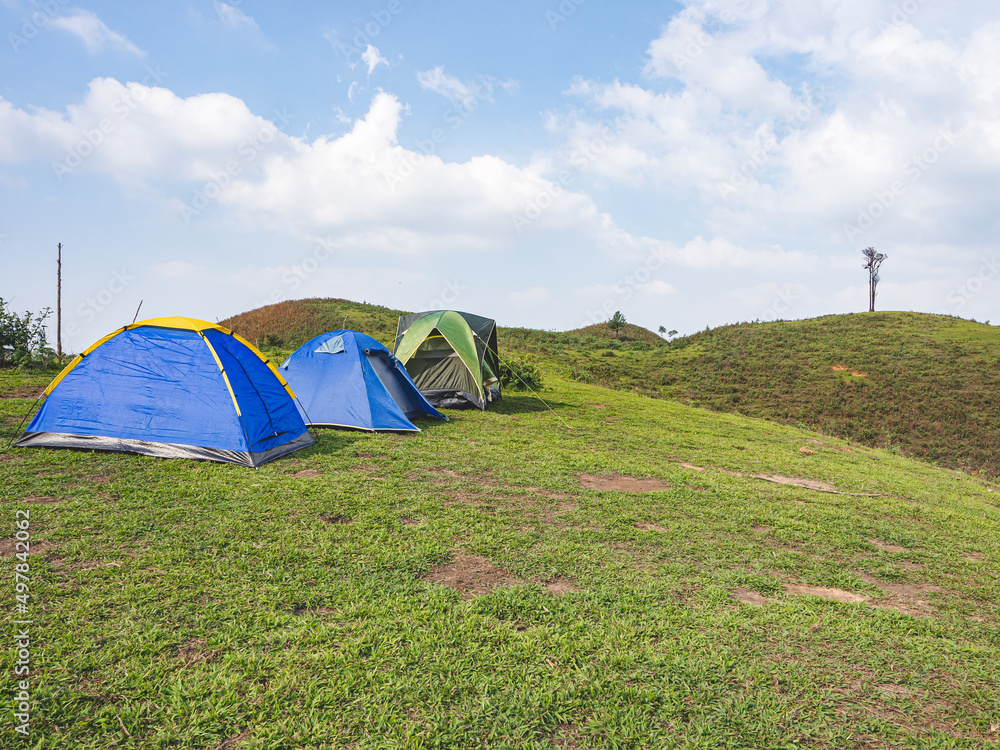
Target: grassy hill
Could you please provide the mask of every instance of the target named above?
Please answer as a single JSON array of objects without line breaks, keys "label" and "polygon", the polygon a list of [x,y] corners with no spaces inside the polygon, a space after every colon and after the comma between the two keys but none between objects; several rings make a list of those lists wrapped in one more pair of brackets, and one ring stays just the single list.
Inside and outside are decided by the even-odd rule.
[{"label": "grassy hill", "polygon": [[229,328],[261,348],[275,348],[291,351],[315,336],[331,330],[347,329],[364,332],[391,348],[395,337],[397,320],[402,311],[371,304],[352,302],[347,300],[326,298],[287,301],[245,312],[220,321],[221,325]]},{"label": "grassy hill", "polygon": [[[704,331],[669,343],[649,330],[628,323],[618,338],[603,323],[564,333],[507,327],[500,331],[501,356],[531,356],[547,371],[588,383],[672,399],[718,411],[733,412],[810,428],[872,446],[886,448],[950,467],[1000,477],[1000,328],[951,317],[901,312],[880,312],[771,323],[743,323]],[[284,302],[221,321],[252,341],[266,342],[268,335],[283,354],[323,331],[345,327],[364,331],[391,347],[400,311],[338,299]]]},{"label": "grassy hill", "polygon": [[556,335],[523,331],[504,338],[516,347],[541,352],[571,377],[603,385],[676,399],[694,405],[801,425],[870,445],[894,449],[952,467],[997,477],[1000,467],[1000,328],[945,316],[891,312],[830,316],[810,320],[724,326],[667,343],[594,341],[570,334]]},{"label": "grassy hill", "polygon": [[[795,427],[711,411],[547,374],[549,410],[530,397],[511,394],[489,412],[452,412],[450,423],[424,422],[422,435],[317,431],[318,444],[254,471],[232,465],[41,449],[0,452],[0,506],[8,530],[0,535],[0,611],[30,621],[30,735],[24,746],[62,748],[455,748],[983,748],[1000,740],[1000,537],[1000,487],[985,480]],[[0,376],[0,439],[6,441],[46,377],[10,373]],[[30,539],[25,610],[15,614],[15,519],[21,511]],[[0,649],[0,692],[15,696],[15,648]],[[2,746],[15,745],[9,712]]]}]

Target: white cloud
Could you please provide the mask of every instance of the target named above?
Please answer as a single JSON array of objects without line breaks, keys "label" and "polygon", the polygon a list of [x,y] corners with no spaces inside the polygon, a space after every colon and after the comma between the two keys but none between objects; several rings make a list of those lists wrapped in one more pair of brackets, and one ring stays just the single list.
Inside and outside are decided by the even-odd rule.
[{"label": "white cloud", "polygon": [[68,15],[51,18],[48,22],[49,27],[69,32],[81,40],[89,53],[96,54],[107,48],[111,48],[125,51],[137,56],[142,56],[146,54],[124,36],[108,28],[93,12],[82,9],[76,9]]},{"label": "white cloud", "polygon": [[244,31],[257,32],[259,29],[257,22],[237,7],[228,4],[223,2],[215,2],[215,9],[218,17],[223,24],[228,28],[235,31]]},{"label": "white cloud", "polygon": [[[432,254],[456,250],[485,252],[568,242],[582,253],[632,265],[631,277],[614,286],[654,298],[671,294],[675,288],[649,271],[663,267],[757,273],[815,270],[818,261],[809,255],[770,244],[742,245],[723,236],[705,239],[700,236],[683,244],[625,231],[587,195],[553,183],[535,166],[519,167],[490,154],[455,162],[409,150],[397,141],[404,105],[390,93],[375,94],[367,114],[342,135],[308,139],[286,135],[274,123],[253,114],[242,100],[219,92],[182,98],[167,89],[95,78],[82,102],[68,107],[64,113],[41,110],[26,112],[0,99],[0,161],[39,160],[51,162],[66,180],[81,170],[109,174],[132,193],[167,203],[185,222],[220,221],[237,231],[270,230],[307,240],[334,238],[340,255],[379,252],[400,256]],[[183,274],[188,267],[168,264],[157,270],[162,274]],[[540,286],[517,293],[541,300]]]},{"label": "white cloud", "polygon": [[389,66],[388,61],[382,56],[377,48],[369,43],[364,53],[360,56],[367,66],[370,76],[379,65]]},{"label": "white cloud", "polygon": [[[822,13],[787,4],[691,0],[648,46],[645,71],[649,83],[575,81],[568,92],[586,107],[549,118],[550,129],[564,135],[564,148],[549,161],[568,164],[607,122],[614,122],[615,134],[599,158],[587,162],[588,174],[626,186],[657,188],[689,196],[708,231],[747,245],[765,236],[813,237],[819,247],[860,243],[977,240],[990,210],[988,195],[996,192],[1000,150],[1000,22],[993,18],[962,19],[963,34],[943,33],[939,9],[914,0],[912,12],[890,2],[822,2]],[[859,222],[869,224],[860,239],[846,228]],[[871,223],[863,214],[880,214]]]},{"label": "white cloud", "polygon": [[423,88],[443,96],[456,105],[470,109],[476,106],[477,100],[493,102],[493,91],[499,87],[509,94],[513,94],[518,88],[518,84],[514,80],[501,81],[489,75],[480,75],[476,81],[463,82],[456,77],[444,72],[443,66],[438,66],[430,70],[417,73],[418,81]]},{"label": "white cloud", "polygon": [[469,107],[477,98],[476,88],[471,84],[462,83],[458,78],[445,73],[442,66],[437,66],[431,70],[423,72],[418,72],[417,76],[420,84],[424,89],[432,91],[446,97],[454,103]]}]

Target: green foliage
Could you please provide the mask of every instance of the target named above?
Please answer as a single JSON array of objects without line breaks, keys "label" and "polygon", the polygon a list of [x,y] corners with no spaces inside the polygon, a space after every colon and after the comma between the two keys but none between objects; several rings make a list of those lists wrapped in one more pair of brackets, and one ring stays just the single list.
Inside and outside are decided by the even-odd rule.
[{"label": "green foliage", "polygon": [[26,312],[20,315],[9,310],[7,301],[0,297],[0,367],[5,366],[29,364],[36,360],[44,361],[52,357],[52,351],[46,346],[46,336],[45,321],[51,314],[51,309],[47,308],[36,314]]},{"label": "green foliage", "polygon": [[617,338],[619,335],[622,328],[624,328],[627,321],[621,311],[616,311],[612,317],[608,320],[606,324],[609,329],[614,332]]},{"label": "green foliage", "polygon": [[500,369],[500,382],[503,390],[518,391],[525,391],[529,386],[532,390],[539,391],[543,386],[541,373],[537,365],[530,356],[525,356],[518,358],[502,358]]},{"label": "green foliage", "polygon": [[268,333],[264,335],[263,343],[263,347],[271,350],[284,348],[285,342],[284,338],[274,333]]}]

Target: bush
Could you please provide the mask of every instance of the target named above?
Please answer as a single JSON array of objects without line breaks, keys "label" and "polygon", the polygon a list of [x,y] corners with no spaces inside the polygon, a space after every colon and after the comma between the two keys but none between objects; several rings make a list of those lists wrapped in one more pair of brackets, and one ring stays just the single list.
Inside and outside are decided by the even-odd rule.
[{"label": "bush", "polygon": [[26,312],[21,316],[8,310],[4,299],[0,297],[0,366],[21,365],[29,364],[37,357],[45,358],[52,351],[46,347],[46,334],[44,322],[51,314],[51,308],[46,308],[36,315]]},{"label": "bush", "polygon": [[272,333],[268,333],[264,335],[263,348],[271,350],[280,349],[285,345],[284,339],[279,335]]},{"label": "bush", "polygon": [[502,388],[515,391],[524,390],[529,387],[533,390],[540,390],[543,384],[540,370],[529,356],[522,359],[509,359],[501,362],[500,371],[500,381]]}]

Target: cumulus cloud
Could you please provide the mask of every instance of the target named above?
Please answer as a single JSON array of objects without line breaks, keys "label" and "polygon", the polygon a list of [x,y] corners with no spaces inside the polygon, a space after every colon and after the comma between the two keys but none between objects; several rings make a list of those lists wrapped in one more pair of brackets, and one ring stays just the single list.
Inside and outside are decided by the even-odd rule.
[{"label": "cumulus cloud", "polygon": [[[690,0],[648,46],[642,82],[576,80],[567,92],[585,105],[550,117],[550,129],[563,134],[566,146],[552,161],[565,163],[581,152],[605,123],[614,123],[614,140],[586,166],[592,175],[624,185],[683,191],[702,206],[706,229],[749,241],[780,228],[785,236],[813,235],[819,245],[896,240],[941,242],[957,234],[969,238],[982,229],[1000,160],[1000,30],[996,12],[942,25],[941,10],[923,2],[904,4],[844,0],[811,14],[786,4]],[[964,26],[961,34],[941,30]]]},{"label": "cumulus cloud", "polygon": [[[626,231],[589,196],[554,182],[536,164],[520,167],[488,153],[458,163],[407,149],[399,143],[398,133],[404,106],[393,94],[378,92],[366,113],[344,134],[306,139],[285,134],[279,121],[255,115],[240,98],[218,93],[181,97],[167,88],[95,78],[82,102],[59,112],[42,109],[25,111],[0,98],[0,161],[48,160],[59,179],[70,179],[81,170],[108,174],[131,191],[138,190],[168,204],[185,222],[224,221],[247,232],[263,228],[307,240],[334,243],[339,254],[382,252],[399,255],[431,254],[455,250],[479,252],[567,242],[586,252],[641,268],[633,289],[649,297],[670,295],[675,287],[648,274],[649,268],[775,272],[816,267],[812,256],[772,245],[743,246],[721,236],[678,243]],[[157,269],[159,274],[177,277],[192,270],[185,265],[167,264]],[[542,300],[542,286],[520,291],[524,301]]]},{"label": "cumulus cloud", "polygon": [[123,35],[109,29],[93,12],[82,9],[76,9],[67,15],[54,17],[48,21],[48,27],[65,31],[75,36],[82,42],[89,53],[96,54],[109,48],[124,51],[137,56],[143,56],[145,53]]}]

